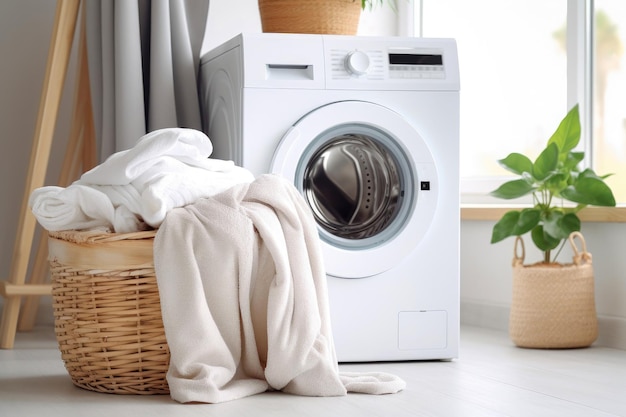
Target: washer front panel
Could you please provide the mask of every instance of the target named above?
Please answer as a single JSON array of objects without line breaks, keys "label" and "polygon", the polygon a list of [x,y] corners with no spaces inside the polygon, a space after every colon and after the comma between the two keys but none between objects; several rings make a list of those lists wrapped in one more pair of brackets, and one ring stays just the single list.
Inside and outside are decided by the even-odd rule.
[{"label": "washer front panel", "polygon": [[328,274],[341,278],[361,278],[379,274],[393,268],[417,247],[429,228],[437,204],[438,184],[436,170],[430,151],[416,130],[402,117],[388,108],[368,102],[356,101],[342,101],[323,106],[309,113],[296,122],[283,138],[276,151],[272,164],[272,172],[293,180],[309,205],[318,224]]}]

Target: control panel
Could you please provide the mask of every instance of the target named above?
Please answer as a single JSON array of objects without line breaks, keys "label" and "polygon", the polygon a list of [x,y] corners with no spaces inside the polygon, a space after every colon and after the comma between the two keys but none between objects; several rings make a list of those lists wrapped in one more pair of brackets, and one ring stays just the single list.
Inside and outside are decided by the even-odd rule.
[{"label": "control panel", "polygon": [[438,79],[442,80],[446,79],[446,71],[443,51],[435,48],[420,48],[398,47],[385,49],[367,48],[357,48],[351,49],[345,48],[334,48],[330,49],[331,69],[332,80],[352,79],[354,78],[366,80],[401,79]]}]

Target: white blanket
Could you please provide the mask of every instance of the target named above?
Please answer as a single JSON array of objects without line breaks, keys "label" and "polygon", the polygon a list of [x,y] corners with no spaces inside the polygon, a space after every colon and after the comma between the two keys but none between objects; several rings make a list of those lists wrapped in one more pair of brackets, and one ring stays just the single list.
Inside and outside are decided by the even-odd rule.
[{"label": "white blanket", "polygon": [[106,161],[84,174],[67,188],[52,186],[37,188],[30,196],[30,206],[39,223],[48,230],[86,229],[96,227],[105,227],[117,232],[131,232],[145,228],[145,223],[154,228],[159,227],[169,210],[195,202],[199,198],[211,196],[240,183],[250,183],[254,178],[251,173],[229,161],[209,159],[213,149],[209,138],[201,131],[179,128],[169,128],[155,131],[143,136],[133,148],[113,154]]},{"label": "white blanket", "polygon": [[332,337],[325,272],[315,222],[306,204],[293,185],[275,175],[264,175],[250,184],[238,185],[218,195],[170,212],[156,235],[154,246],[154,257],[165,331],[172,356],[167,377],[172,398],[180,402],[201,402],[216,403],[240,398],[273,389],[306,396],[339,396],[349,391],[375,394],[394,393],[403,389],[406,383],[394,375],[379,373],[339,374]]}]

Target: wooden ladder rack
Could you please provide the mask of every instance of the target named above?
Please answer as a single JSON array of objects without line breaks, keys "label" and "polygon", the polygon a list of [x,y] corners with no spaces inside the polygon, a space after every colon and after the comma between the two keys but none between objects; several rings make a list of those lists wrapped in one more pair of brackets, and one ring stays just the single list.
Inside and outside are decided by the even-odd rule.
[{"label": "wooden ladder rack", "polygon": [[[47,234],[42,233],[32,270],[30,280],[26,280],[36,227],[36,220],[30,211],[28,200],[33,190],[44,185],[60,103],[73,43],[80,5],[80,0],[58,0],[43,86],[24,193],[13,254],[11,271],[8,280],[0,281],[0,294],[4,299],[0,328],[0,348],[9,349],[13,347],[19,319],[19,330],[29,330],[33,328],[40,296],[50,294],[53,286],[47,282]],[[76,80],[71,129],[59,181],[59,185],[68,185],[84,171],[96,165],[97,161],[87,61],[87,50],[83,8],[78,57],[78,68]]]}]

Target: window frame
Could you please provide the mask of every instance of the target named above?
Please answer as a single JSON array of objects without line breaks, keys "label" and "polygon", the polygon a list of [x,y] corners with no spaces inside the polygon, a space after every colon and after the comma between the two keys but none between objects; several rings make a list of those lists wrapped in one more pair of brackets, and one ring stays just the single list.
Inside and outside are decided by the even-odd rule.
[{"label": "window frame", "polygon": [[[566,101],[569,109],[578,103],[583,129],[581,133],[582,148],[586,156],[582,166],[588,167],[593,159],[592,135],[593,129],[593,97],[592,93],[593,73],[593,44],[594,0],[567,0],[567,96]],[[487,193],[502,183],[501,179],[485,177],[478,179],[461,178],[461,192],[462,196],[461,220],[498,220],[506,211],[530,206],[524,203],[512,204],[501,204],[501,200],[492,199]],[[423,0],[414,0],[409,2],[399,2],[398,16],[405,16],[398,21],[399,31],[402,35],[423,37]],[[591,222],[626,222],[626,204],[620,204],[616,207],[587,207],[578,214],[582,221]]]}]

